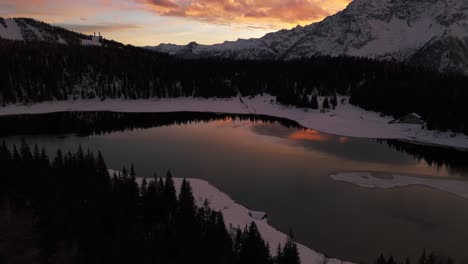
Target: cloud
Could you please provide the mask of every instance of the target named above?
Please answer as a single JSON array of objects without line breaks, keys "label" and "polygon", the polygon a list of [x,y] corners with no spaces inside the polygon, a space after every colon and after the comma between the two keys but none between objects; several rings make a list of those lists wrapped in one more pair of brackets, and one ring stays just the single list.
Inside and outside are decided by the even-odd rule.
[{"label": "cloud", "polygon": [[276,25],[276,27],[283,27],[286,25],[308,24],[312,22],[320,20],[329,15],[346,6],[352,0],[331,0],[324,2],[324,0],[133,0],[145,4],[145,7],[160,15],[166,16],[185,17],[212,23],[223,24],[245,24],[249,27],[258,27]]},{"label": "cloud", "polygon": [[11,17],[29,17],[41,20],[47,20],[48,22],[60,20],[60,18],[74,16],[80,14],[91,14],[96,8],[93,6],[89,6],[68,1],[60,0],[62,1],[56,0],[0,0],[0,15]]},{"label": "cloud", "polygon": [[161,7],[166,8],[177,8],[178,6],[177,4],[169,0],[148,0],[148,2],[152,5]]},{"label": "cloud", "polygon": [[56,23],[55,25],[71,30],[80,32],[84,33],[103,32],[108,32],[119,31],[123,30],[136,29],[141,28],[137,25],[131,24],[112,24],[108,23],[92,24],[68,24]]}]

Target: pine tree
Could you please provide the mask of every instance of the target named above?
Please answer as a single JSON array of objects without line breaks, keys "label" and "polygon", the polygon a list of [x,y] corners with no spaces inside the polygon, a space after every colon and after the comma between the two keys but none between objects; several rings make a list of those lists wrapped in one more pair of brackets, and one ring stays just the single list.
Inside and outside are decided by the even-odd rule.
[{"label": "pine tree", "polygon": [[136,174],[133,162],[131,165],[130,173],[130,177],[136,177]]},{"label": "pine tree", "polygon": [[96,168],[97,166],[98,175],[103,178],[107,178],[109,177],[109,173],[108,169],[101,152],[99,150],[97,157],[97,161]]},{"label": "pine tree", "polygon": [[165,181],[164,184],[163,197],[164,205],[166,209],[165,211],[168,212],[174,213],[175,209],[177,205],[177,198],[176,191],[174,183],[171,172],[169,170],[166,175]]},{"label": "pine tree", "polygon": [[284,263],[284,258],[283,249],[281,243],[279,243],[276,251],[276,257],[274,258],[274,262],[275,264],[279,264]]},{"label": "pine tree", "polygon": [[411,264],[411,262],[408,256],[405,260],[405,264]]},{"label": "pine tree", "polygon": [[148,192],[148,183],[146,179],[147,178],[143,178],[140,189],[140,196],[145,197],[147,192]]},{"label": "pine tree", "polygon": [[192,189],[189,182],[184,178],[182,182],[182,183],[179,195],[179,205],[180,211],[182,215],[182,218],[187,219],[194,219],[195,217],[195,200],[193,196]]},{"label": "pine tree", "polygon": [[163,179],[164,178],[160,177],[157,182],[156,191],[156,196],[161,199],[162,199],[164,192],[165,188],[165,184]]},{"label": "pine tree", "polygon": [[330,101],[332,108],[335,109],[338,103],[338,102],[337,98],[336,93],[333,93],[332,97]]},{"label": "pine tree", "polygon": [[293,240],[294,237],[292,231],[290,231],[287,241],[284,246],[282,252],[282,257],[279,259],[282,261],[277,263],[279,264],[299,264],[301,263],[296,243]]},{"label": "pine tree", "polygon": [[128,176],[128,172],[125,166],[122,168],[122,172],[121,175],[123,178],[127,178]]},{"label": "pine tree", "polygon": [[377,259],[375,263],[378,264],[387,264],[387,262],[383,254],[380,254],[379,258]]},{"label": "pine tree", "polygon": [[310,106],[313,109],[318,109],[319,107],[318,100],[316,94],[313,94],[311,99]]},{"label": "pine tree", "polygon": [[323,102],[322,108],[324,109],[328,109],[330,108],[330,104],[328,98],[329,97],[326,97]]},{"label": "pine tree", "polygon": [[243,240],[244,240],[242,231],[240,228],[236,228],[235,231],[233,247],[234,253],[236,257],[237,263],[239,260],[239,258],[242,247]]},{"label": "pine tree", "polygon": [[418,264],[427,264],[427,262],[426,249],[424,249],[423,252],[418,261]]},{"label": "pine tree", "polygon": [[268,246],[265,242],[261,237],[256,225],[253,221],[249,226],[246,234],[243,241],[239,259],[240,263],[251,264],[271,264],[272,261]]}]

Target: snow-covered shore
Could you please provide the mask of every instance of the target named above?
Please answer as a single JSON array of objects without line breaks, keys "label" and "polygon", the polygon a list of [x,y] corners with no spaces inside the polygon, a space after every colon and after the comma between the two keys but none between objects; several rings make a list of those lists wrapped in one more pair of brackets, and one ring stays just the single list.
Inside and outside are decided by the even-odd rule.
[{"label": "snow-covered shore", "polygon": [[[203,180],[190,178],[188,180],[192,187],[194,197],[197,205],[202,206],[205,200],[209,200],[209,206],[214,210],[222,212],[226,226],[232,225],[234,227],[243,227],[250,224],[252,221],[256,223],[259,231],[264,239],[269,243],[271,252],[274,254],[279,243],[284,244],[287,239],[287,235],[270,226],[265,220],[257,220],[249,215],[250,210],[243,206],[237,203],[231,198],[229,196]],[[303,245],[298,244],[298,248],[302,263],[305,264],[352,264],[349,262],[343,262],[337,259],[327,258],[323,255]],[[182,182],[182,178],[174,178],[176,190],[179,191]],[[137,178],[137,182],[141,183],[142,178]]]},{"label": "snow-covered shore", "polygon": [[361,187],[370,188],[384,188],[384,189],[408,186],[413,185],[425,186],[457,195],[461,197],[468,198],[468,181],[452,179],[439,179],[426,177],[422,177],[399,175],[388,175],[388,177],[377,177],[369,172],[348,172],[346,173],[340,173],[329,176],[334,180],[354,184]]},{"label": "snow-covered shore", "polygon": [[[250,98],[237,98],[221,99],[211,98],[207,99],[201,98],[174,98],[139,100],[107,100],[103,101],[95,100],[60,101],[46,102],[29,105],[10,105],[0,108],[0,115],[25,114],[32,114],[65,111],[103,111],[126,112],[168,112],[183,111],[206,112],[216,112],[240,114],[260,114],[290,119],[296,121],[305,127],[323,132],[344,136],[370,138],[395,139],[418,141],[422,143],[442,145],[452,147],[468,149],[468,136],[449,132],[431,131],[421,128],[421,125],[401,124],[388,124],[392,117],[381,117],[379,113],[364,110],[348,103],[338,104],[337,108],[326,113],[321,113],[317,110],[287,107],[274,103],[274,97],[267,95]],[[341,101],[342,97],[337,101]]]}]

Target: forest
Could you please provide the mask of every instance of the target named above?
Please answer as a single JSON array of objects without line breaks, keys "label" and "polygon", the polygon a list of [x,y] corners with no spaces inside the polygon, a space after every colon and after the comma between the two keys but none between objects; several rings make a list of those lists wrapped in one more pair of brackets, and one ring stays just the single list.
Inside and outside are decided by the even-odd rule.
[{"label": "forest", "polygon": [[[468,76],[449,73],[437,73],[424,68],[395,62],[349,57],[316,57],[308,59],[288,61],[208,59],[180,59],[138,47],[109,44],[102,47],[57,44],[42,42],[28,42],[0,40],[0,105],[19,103],[26,104],[51,100],[88,99],[98,98],[102,100],[117,98],[135,99],[190,96],[199,97],[216,97],[253,96],[266,93],[276,96],[276,102],[283,104],[309,108],[332,107],[336,105],[336,94],[349,95],[351,103],[360,107],[396,117],[413,112],[418,113],[427,121],[427,128],[468,133],[468,106],[465,102],[468,97]],[[327,103],[321,106],[317,102],[317,95],[328,96]]]},{"label": "forest", "polygon": [[23,141],[21,146],[9,148],[3,143],[0,147],[0,157],[2,168],[0,191],[0,263],[233,263],[300,264],[297,247],[290,237],[283,246],[278,247],[274,258],[271,254],[268,244],[263,240],[254,222],[245,227],[226,227],[221,213],[210,209],[208,200],[201,206],[196,206],[189,182],[184,179],[177,195],[172,176],[169,171],[164,178],[155,176],[137,185],[135,169],[132,164],[129,171],[124,167],[119,174],[110,175],[102,155],[84,151],[81,147],[74,153],[63,153],[60,149],[52,160],[37,146],[31,147]]}]

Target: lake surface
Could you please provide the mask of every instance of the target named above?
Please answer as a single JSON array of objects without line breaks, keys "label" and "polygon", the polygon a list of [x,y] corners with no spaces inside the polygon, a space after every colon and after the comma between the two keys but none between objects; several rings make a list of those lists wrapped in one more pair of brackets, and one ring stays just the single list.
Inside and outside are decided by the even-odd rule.
[{"label": "lake surface", "polygon": [[444,177],[468,177],[466,153],[440,148],[426,147],[393,141],[382,141],[337,136],[301,128],[292,121],[263,117],[186,113],[150,114],[82,113],[58,113],[54,114],[0,117],[0,133],[9,145],[18,144],[22,139],[45,148],[51,156],[57,148],[74,151],[80,144],[83,148],[103,152],[109,168],[120,169],[134,162],[138,177],[152,177],[154,172],[161,176],[170,169],[175,177],[201,178],[208,181],[248,208],[268,212],[270,224],[286,233],[291,227],[301,243],[329,256],[345,260],[370,262],[375,260],[380,253],[391,254],[399,260],[409,255],[413,259],[421,254],[423,248],[454,257],[458,263],[468,262],[468,200],[448,193],[425,187],[414,186],[391,189],[368,189],[332,180],[328,175],[341,171],[371,171]]}]

